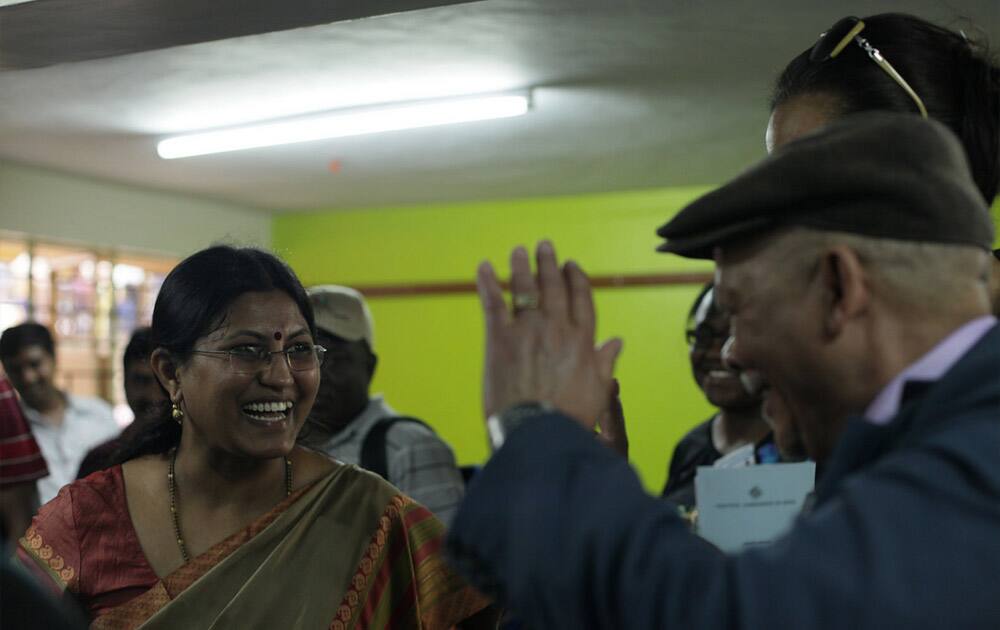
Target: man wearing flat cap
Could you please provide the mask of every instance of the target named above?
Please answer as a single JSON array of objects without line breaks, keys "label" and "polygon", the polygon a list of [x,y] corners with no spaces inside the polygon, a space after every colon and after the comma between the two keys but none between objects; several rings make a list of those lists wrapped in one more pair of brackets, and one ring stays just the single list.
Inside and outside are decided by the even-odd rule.
[{"label": "man wearing flat cap", "polygon": [[417,419],[397,413],[380,394],[370,395],[369,389],[378,359],[375,353],[374,326],[370,310],[361,293],[351,288],[337,285],[324,285],[309,288],[307,292],[314,311],[317,330],[317,343],[328,349],[322,367],[319,392],[299,439],[301,443],[346,463],[359,465],[381,476],[436,515],[446,525],[450,524],[464,493],[464,481],[451,449],[428,425]]},{"label": "man wearing flat cap", "polygon": [[971,179],[959,141],[940,124],[905,115],[860,114],[843,119],[780,149],[730,183],[692,203],[658,231],[665,251],[690,257],[715,258],[717,298],[733,319],[727,361],[758,374],[789,411],[775,431],[798,431],[810,456],[824,467],[810,510],[776,543],[727,556],[689,532],[672,505],[646,495],[632,469],[593,438],[593,426],[605,408],[619,339],[594,347],[594,307],[587,278],[574,262],[559,266],[551,243],[538,245],[536,278],[523,247],[512,253],[511,291],[525,307],[509,311],[490,265],[480,267],[479,281],[487,328],[484,405],[495,453],[460,507],[448,544],[455,561],[470,578],[536,628],[908,628],[1000,628],[1000,328],[989,310],[992,230],[987,209]]}]

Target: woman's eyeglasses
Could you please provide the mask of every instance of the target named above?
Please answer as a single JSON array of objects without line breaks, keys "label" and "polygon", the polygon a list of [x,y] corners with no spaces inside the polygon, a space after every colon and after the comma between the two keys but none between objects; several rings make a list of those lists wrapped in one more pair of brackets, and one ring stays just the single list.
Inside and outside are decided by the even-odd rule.
[{"label": "woman's eyeglasses", "polygon": [[705,323],[701,323],[696,326],[685,331],[685,337],[688,344],[692,346],[705,347],[710,346],[718,340],[724,340],[728,337],[728,333],[720,333],[709,325]]},{"label": "woman's eyeglasses", "polygon": [[307,371],[318,368],[322,363],[326,350],[323,346],[308,344],[297,344],[285,350],[270,351],[252,346],[243,346],[229,350],[191,350],[192,354],[198,354],[221,357],[225,356],[228,360],[231,371],[237,374],[254,375],[269,368],[273,356],[277,354],[283,355],[289,368],[294,371]]},{"label": "woman's eyeglasses", "polygon": [[868,54],[871,59],[911,97],[923,118],[927,118],[928,114],[924,104],[918,95],[886,59],[881,55],[880,51],[858,34],[865,28],[865,23],[857,17],[847,17],[840,20],[821,36],[810,52],[809,59],[813,62],[823,62],[836,57],[853,41]]}]

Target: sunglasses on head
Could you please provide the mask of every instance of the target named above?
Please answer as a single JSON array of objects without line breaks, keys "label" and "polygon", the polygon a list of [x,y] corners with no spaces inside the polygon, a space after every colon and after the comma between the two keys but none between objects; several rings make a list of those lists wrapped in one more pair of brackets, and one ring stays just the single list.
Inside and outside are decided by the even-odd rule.
[{"label": "sunglasses on head", "polygon": [[865,23],[857,17],[846,17],[837,22],[829,30],[822,34],[810,52],[809,59],[813,62],[824,62],[836,57],[853,41],[891,78],[907,93],[914,102],[923,118],[927,118],[928,114],[925,106],[921,99],[906,81],[882,55],[878,49],[873,46],[864,38],[859,35],[865,27]]}]

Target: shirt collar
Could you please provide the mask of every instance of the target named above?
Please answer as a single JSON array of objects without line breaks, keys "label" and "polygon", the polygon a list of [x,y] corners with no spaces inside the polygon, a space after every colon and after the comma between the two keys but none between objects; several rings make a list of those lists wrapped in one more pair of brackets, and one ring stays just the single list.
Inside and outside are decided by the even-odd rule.
[{"label": "shirt collar", "polygon": [[382,394],[377,394],[370,397],[369,402],[360,414],[350,421],[342,431],[336,434],[329,440],[328,445],[331,448],[350,441],[360,432],[366,432],[370,426],[383,417],[396,415],[394,411],[385,403]]},{"label": "shirt collar", "polygon": [[965,324],[950,334],[924,355],[901,372],[886,385],[867,408],[864,414],[865,418],[873,424],[882,425],[887,424],[897,413],[901,403],[904,386],[908,381],[937,381],[960,360],[998,321],[994,316],[986,315],[975,319]]},{"label": "shirt collar", "polygon": [[[19,401],[23,413],[25,417],[30,423],[49,427],[49,423],[45,421],[41,412],[29,406],[25,403],[23,397]],[[65,412],[68,413],[73,409],[77,407],[79,403],[75,396],[68,392],[62,390],[62,394],[65,400],[66,406]]]}]

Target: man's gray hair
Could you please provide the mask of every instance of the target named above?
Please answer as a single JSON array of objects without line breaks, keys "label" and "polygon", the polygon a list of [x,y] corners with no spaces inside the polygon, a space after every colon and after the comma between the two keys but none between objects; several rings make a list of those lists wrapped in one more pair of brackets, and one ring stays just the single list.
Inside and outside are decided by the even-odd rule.
[{"label": "man's gray hair", "polygon": [[919,242],[864,236],[851,233],[822,231],[805,228],[792,228],[780,232],[766,247],[775,269],[784,269],[791,284],[807,283],[819,269],[821,252],[836,245],[847,246],[856,254],[872,280],[872,290],[896,310],[911,312],[945,312],[968,303],[970,291],[981,291],[987,296],[991,269],[989,252],[972,245]]}]

